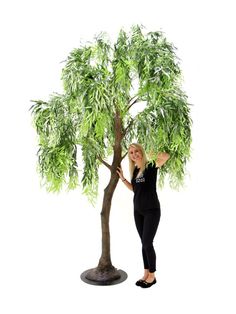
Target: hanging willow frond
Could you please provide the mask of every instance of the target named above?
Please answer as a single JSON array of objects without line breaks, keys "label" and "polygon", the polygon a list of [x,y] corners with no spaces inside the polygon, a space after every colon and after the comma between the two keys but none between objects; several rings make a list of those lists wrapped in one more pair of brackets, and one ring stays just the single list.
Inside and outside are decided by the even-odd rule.
[{"label": "hanging willow frond", "polygon": [[[39,137],[38,167],[45,185],[51,191],[59,191],[64,184],[71,188],[75,188],[78,184],[77,144],[81,147],[82,154],[80,164],[83,168],[83,174],[80,179],[84,191],[92,201],[96,198],[98,187],[98,169],[101,164],[105,164],[109,170],[111,166],[106,161],[107,157],[114,154],[115,130],[115,117],[118,112],[121,119],[122,129],[122,149],[124,157],[130,143],[134,141],[140,142],[148,152],[155,154],[161,151],[167,151],[171,157],[168,161],[160,170],[159,183],[163,187],[165,177],[169,178],[170,187],[177,188],[184,183],[186,162],[190,159],[191,136],[191,126],[190,109],[186,95],[181,88],[181,73],[179,61],[176,55],[176,49],[172,43],[168,42],[163,33],[158,31],[145,33],[142,27],[137,25],[132,27],[129,33],[121,30],[115,43],[111,44],[106,34],[99,34],[93,42],[75,49],[69,54],[62,72],[62,79],[64,86],[64,95],[53,94],[48,102],[37,100],[31,108],[34,124]],[[130,111],[138,107],[141,102],[146,104],[144,110],[134,115]]]}]

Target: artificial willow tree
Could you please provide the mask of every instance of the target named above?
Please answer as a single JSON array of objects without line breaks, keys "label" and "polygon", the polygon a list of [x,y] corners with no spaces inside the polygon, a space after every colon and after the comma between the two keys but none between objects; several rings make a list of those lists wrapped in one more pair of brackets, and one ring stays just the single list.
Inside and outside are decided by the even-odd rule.
[{"label": "artificial willow tree", "polygon": [[[135,26],[128,32],[121,30],[116,41],[112,44],[105,34],[101,34],[95,38],[94,43],[88,43],[74,50],[69,54],[62,72],[62,79],[64,87],[64,94],[53,94],[47,102],[39,100],[33,101],[32,111],[34,124],[39,137],[38,167],[42,180],[48,191],[60,191],[65,184],[70,189],[75,189],[81,181],[83,191],[91,201],[96,199],[99,179],[98,172],[100,165],[104,165],[110,173],[110,178],[104,192],[101,214],[102,240],[102,252],[97,266],[86,273],[86,278],[102,284],[116,280],[120,277],[120,273],[112,264],[110,253],[110,243],[109,220],[112,198],[119,179],[116,170],[126,155],[129,144],[135,141],[142,144],[147,152],[155,156],[161,151],[168,152],[171,157],[159,172],[159,186],[161,187],[167,179],[171,187],[176,189],[183,184],[186,171],[186,163],[190,156],[191,134],[191,125],[190,110],[186,95],[181,88],[181,72],[173,44],[167,41],[162,32],[144,32],[143,27]],[[143,110],[134,115],[130,108],[137,107],[145,105]],[[77,152],[79,147],[82,153],[79,161]],[[79,176],[78,167],[83,168],[83,174]]]}]

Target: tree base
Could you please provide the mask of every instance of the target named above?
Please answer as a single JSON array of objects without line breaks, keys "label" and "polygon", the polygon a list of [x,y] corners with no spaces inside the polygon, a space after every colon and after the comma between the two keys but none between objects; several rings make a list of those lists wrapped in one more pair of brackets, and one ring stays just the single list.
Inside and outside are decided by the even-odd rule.
[{"label": "tree base", "polygon": [[103,286],[108,285],[113,285],[118,284],[126,280],[128,276],[127,273],[122,270],[118,270],[115,268],[110,270],[102,271],[97,269],[99,268],[93,268],[85,271],[80,275],[81,280],[88,284],[95,285],[99,285]]}]

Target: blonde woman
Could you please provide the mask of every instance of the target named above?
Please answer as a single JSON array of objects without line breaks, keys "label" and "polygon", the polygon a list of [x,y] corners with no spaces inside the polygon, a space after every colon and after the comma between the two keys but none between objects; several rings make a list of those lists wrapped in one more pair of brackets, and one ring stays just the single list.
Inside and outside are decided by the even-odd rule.
[{"label": "blonde woman", "polygon": [[117,168],[117,173],[122,181],[126,186],[128,188],[134,192],[134,216],[136,227],[142,243],[142,252],[144,268],[144,276],[136,282],[136,285],[147,289],[156,283],[155,273],[156,269],[156,254],[153,246],[153,242],[158,226],[161,214],[160,209],[160,205],[156,190],[157,171],[170,157],[168,153],[162,152],[157,155],[156,161],[152,162],[148,161],[143,147],[140,144],[134,143],[129,146],[128,153],[131,179],[131,183],[125,178],[121,167]]}]

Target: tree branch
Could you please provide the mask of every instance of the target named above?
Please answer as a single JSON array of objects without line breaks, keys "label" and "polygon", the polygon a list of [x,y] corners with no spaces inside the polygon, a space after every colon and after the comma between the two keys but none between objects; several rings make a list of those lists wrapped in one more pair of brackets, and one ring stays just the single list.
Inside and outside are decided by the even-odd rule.
[{"label": "tree branch", "polygon": [[128,130],[133,123],[134,121],[134,119],[132,119],[129,123],[127,127],[125,129],[123,133],[124,135],[125,136]]},{"label": "tree branch", "polygon": [[139,114],[135,114],[137,115],[135,116],[131,119],[129,123],[125,129],[123,133],[124,135],[125,136],[128,130],[132,125],[133,124],[140,113],[137,113]]},{"label": "tree branch", "polygon": [[140,114],[139,112],[136,116],[131,119],[127,127],[124,129],[123,136],[124,137],[129,129],[135,121],[139,114]]},{"label": "tree branch", "polygon": [[129,103],[131,103],[137,96],[138,98],[138,94],[134,95],[134,96],[130,98]]},{"label": "tree branch", "polygon": [[128,153],[127,151],[124,155],[123,157],[122,155],[122,160],[125,158]]},{"label": "tree branch", "polygon": [[110,164],[109,164],[105,161],[99,156],[98,155],[98,160],[103,164],[111,171],[112,168]]},{"label": "tree branch", "polygon": [[136,99],[129,105],[127,109],[129,110],[134,104],[138,102],[138,98]]}]

